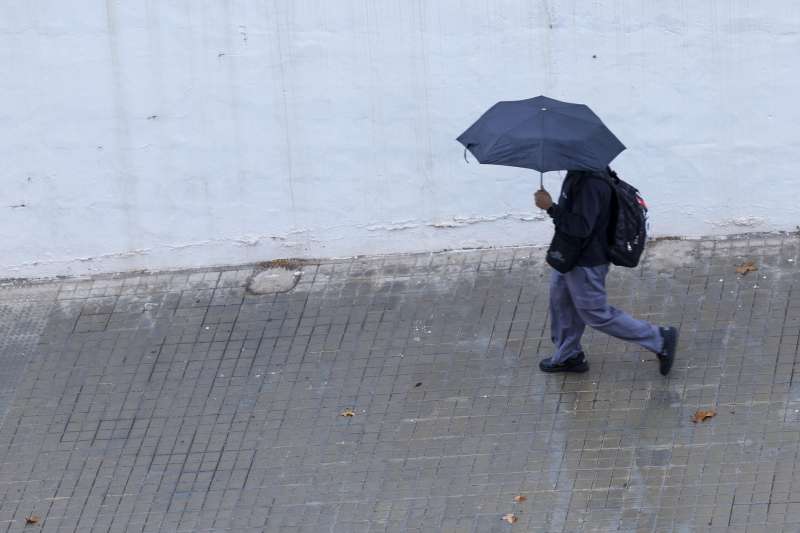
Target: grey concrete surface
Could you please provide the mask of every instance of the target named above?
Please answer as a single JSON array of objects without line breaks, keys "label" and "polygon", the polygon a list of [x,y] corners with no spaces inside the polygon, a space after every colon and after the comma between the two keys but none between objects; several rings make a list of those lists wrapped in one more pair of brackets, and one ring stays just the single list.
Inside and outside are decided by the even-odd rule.
[{"label": "grey concrete surface", "polygon": [[[497,532],[504,531],[749,532],[800,531],[800,384],[794,384],[800,326],[799,241],[790,237],[655,243],[639,270],[614,269],[609,279],[610,300],[641,318],[682,327],[680,354],[670,377],[660,377],[653,356],[598,333],[586,334],[591,372],[581,375],[543,375],[536,364],[549,353],[546,270],[541,250],[526,248],[370,258],[305,265],[298,285],[287,293],[255,295],[245,289],[254,269],[245,267],[0,288],[0,531],[279,532]],[[700,424],[690,420],[697,409],[714,409],[718,415]],[[754,260],[760,270],[741,277],[734,269],[745,260]],[[509,512],[519,517],[513,526],[500,518]],[[24,525],[31,514],[42,518],[37,525]]]}]

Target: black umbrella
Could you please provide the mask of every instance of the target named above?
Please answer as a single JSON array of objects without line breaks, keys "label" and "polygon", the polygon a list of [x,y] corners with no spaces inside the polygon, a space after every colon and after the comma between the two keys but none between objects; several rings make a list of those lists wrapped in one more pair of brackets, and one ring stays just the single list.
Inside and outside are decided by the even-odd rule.
[{"label": "black umbrella", "polygon": [[625,147],[587,105],[563,102],[542,96],[525,100],[498,102],[456,139],[481,163],[510,166],[534,169],[541,173],[556,170],[603,170]]}]

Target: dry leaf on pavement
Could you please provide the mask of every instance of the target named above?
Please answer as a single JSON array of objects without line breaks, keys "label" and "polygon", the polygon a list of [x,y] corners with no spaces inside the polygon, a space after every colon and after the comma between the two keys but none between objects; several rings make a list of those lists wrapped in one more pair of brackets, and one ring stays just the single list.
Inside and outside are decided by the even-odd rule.
[{"label": "dry leaf on pavement", "polygon": [[519,495],[514,497],[514,501],[518,503],[521,503],[527,500],[527,497],[523,495]]},{"label": "dry leaf on pavement", "polygon": [[30,525],[37,524],[41,521],[40,517],[33,515],[29,515],[31,516],[26,517],[25,522],[26,520],[26,524]]},{"label": "dry leaf on pavement", "polygon": [[758,269],[753,261],[747,261],[735,269],[737,273],[743,276],[750,272],[758,271]]},{"label": "dry leaf on pavement", "polygon": [[515,515],[511,513],[510,513],[503,516],[502,519],[510,524],[514,524],[518,521],[518,517]]},{"label": "dry leaf on pavement", "polygon": [[341,413],[341,416],[348,417],[353,417],[355,414],[354,410],[350,408],[346,409]]},{"label": "dry leaf on pavement", "polygon": [[703,422],[708,419],[713,417],[716,415],[716,411],[712,410],[697,410],[692,420],[695,423],[699,422]]}]

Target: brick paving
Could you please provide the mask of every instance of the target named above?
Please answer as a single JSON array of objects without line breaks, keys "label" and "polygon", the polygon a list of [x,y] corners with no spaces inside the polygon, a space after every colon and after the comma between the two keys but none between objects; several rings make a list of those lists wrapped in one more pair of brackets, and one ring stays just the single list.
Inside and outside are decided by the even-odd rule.
[{"label": "brick paving", "polygon": [[[800,240],[790,237],[656,243],[640,270],[613,269],[609,282],[611,302],[651,321],[682,326],[680,354],[670,378],[661,378],[652,355],[599,334],[586,333],[591,372],[581,375],[543,375],[536,364],[549,353],[546,268],[541,249],[526,248],[396,256],[305,264],[298,285],[287,293],[254,295],[245,288],[256,267],[158,274],[0,288],[0,531],[95,532],[322,532],[503,532],[507,531],[746,532],[800,531],[800,383],[794,384],[800,326]],[[715,409],[717,416],[697,425],[690,420],[697,409]],[[750,258],[760,269],[742,278],[734,267]],[[513,525],[500,519],[509,512],[519,518]],[[39,524],[25,525],[29,515],[40,516]]]}]

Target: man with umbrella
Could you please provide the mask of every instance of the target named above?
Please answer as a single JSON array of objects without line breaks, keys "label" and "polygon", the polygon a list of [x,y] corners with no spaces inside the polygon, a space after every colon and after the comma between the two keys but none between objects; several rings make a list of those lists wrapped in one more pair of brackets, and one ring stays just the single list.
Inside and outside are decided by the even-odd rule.
[{"label": "man with umbrella", "polygon": [[668,375],[674,361],[678,340],[678,330],[673,327],[660,327],[634,318],[608,304],[605,283],[610,261],[608,233],[613,195],[609,162],[625,148],[622,144],[587,106],[567,103],[540,96],[527,100],[497,103],[457,139],[481,162],[529,168],[541,171],[568,170],[557,202],[544,190],[542,177],[535,198],[536,206],[547,211],[554,223],[556,235],[548,253],[549,262],[560,266],[552,274],[550,284],[551,337],[556,349],[553,355],[540,361],[540,369],[545,372],[587,372],[589,367],[580,341],[586,325],[620,339],[636,343],[657,355],[661,375]]}]

